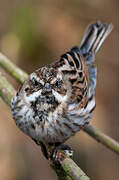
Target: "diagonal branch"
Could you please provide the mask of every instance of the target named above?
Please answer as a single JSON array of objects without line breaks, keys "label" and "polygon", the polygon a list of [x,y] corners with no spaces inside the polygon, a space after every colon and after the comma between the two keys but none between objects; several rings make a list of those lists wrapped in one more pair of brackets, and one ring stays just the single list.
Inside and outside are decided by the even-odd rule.
[{"label": "diagonal branch", "polygon": [[26,78],[27,80],[28,75],[18,67],[11,62],[13,61],[11,61],[5,56],[1,53],[0,54],[0,66],[6,71],[15,79],[19,82],[22,83],[23,83]]},{"label": "diagonal branch", "polygon": [[6,79],[2,74],[0,71],[0,96],[2,97],[3,101],[5,101],[7,105],[9,105],[11,108],[11,99],[15,96],[16,92],[12,86]]},{"label": "diagonal branch", "polygon": [[[106,147],[114,152],[119,155],[119,144],[118,142],[114,140],[110,137],[106,135],[102,132],[93,126],[91,125],[85,125],[85,127],[83,129],[86,133],[92,137],[97,141],[106,146]],[[24,81],[28,76],[27,74],[15,65],[6,57],[1,53],[0,54],[0,66],[2,66],[5,71],[7,71],[12,77],[18,81],[18,82],[23,83]]]},{"label": "diagonal branch", "polygon": [[83,129],[87,134],[94,138],[99,142],[104,145],[111,150],[119,155],[119,143],[113,139],[102,132],[98,129],[90,125],[86,125]]}]

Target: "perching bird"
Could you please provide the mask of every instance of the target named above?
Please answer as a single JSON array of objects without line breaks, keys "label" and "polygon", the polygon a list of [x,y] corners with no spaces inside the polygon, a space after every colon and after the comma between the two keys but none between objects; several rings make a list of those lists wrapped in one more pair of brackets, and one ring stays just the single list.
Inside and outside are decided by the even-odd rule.
[{"label": "perching bird", "polygon": [[[95,54],[99,49],[105,39],[109,34],[113,28],[112,24],[102,24],[99,22],[95,22],[88,27],[85,33],[82,41],[80,47],[74,47],[68,52],[62,55],[58,61],[56,61],[49,65],[40,68],[33,72],[25,82],[15,96],[12,101],[12,111],[13,117],[17,126],[26,134],[32,138],[37,144],[42,144],[46,149],[50,146],[56,148],[63,143],[81,129],[85,124],[89,123],[92,117],[95,106],[95,97],[96,79],[97,71],[95,65]],[[47,152],[47,158],[49,158],[51,152]]]}]

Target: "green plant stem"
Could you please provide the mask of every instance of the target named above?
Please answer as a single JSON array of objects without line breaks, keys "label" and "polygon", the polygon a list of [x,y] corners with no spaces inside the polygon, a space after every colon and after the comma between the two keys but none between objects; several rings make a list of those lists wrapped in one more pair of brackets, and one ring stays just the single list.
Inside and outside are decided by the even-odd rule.
[{"label": "green plant stem", "polygon": [[2,74],[0,71],[0,95],[5,102],[10,106],[11,106],[11,101],[12,97],[14,97],[16,93],[13,87],[12,86],[6,79]]},{"label": "green plant stem", "polygon": [[22,83],[23,83],[26,78],[27,80],[28,75],[22,70],[18,67],[11,62],[13,61],[11,61],[5,56],[1,53],[0,54],[0,66],[6,71],[15,79],[19,82]]},{"label": "green plant stem", "polygon": [[71,160],[73,159],[71,159],[67,157],[68,158],[64,158],[64,160],[59,162],[61,163],[63,170],[64,168],[65,172],[68,172],[66,173],[70,175],[69,176],[76,180],[85,180],[83,179],[88,180],[89,180],[89,176],[88,178],[87,175],[80,169],[79,168],[75,163],[75,162]]},{"label": "green plant stem", "polygon": [[[89,180],[89,179],[81,169],[74,163],[72,159],[71,159],[65,155],[64,156],[63,160],[61,160],[59,159],[60,168],[59,169],[59,165],[58,165],[53,162],[51,162],[51,166],[58,176],[58,179],[61,180]],[[4,102],[6,102],[6,103],[10,108],[11,106],[11,99],[15,96],[16,92],[14,88],[12,86],[2,74],[0,71],[0,95]],[[61,152],[62,154],[64,153],[62,152]]]},{"label": "green plant stem", "polygon": [[[91,125],[85,125],[85,127],[83,129],[85,132],[99,142],[104,145],[108,148],[114,152],[119,155],[119,143],[108,136],[106,135],[102,132],[93,126]],[[2,68],[3,66],[3,69],[7,71],[12,77],[18,81],[18,82],[23,83],[24,81],[28,76],[28,75],[15,65],[7,58],[2,54],[0,52],[0,64]]]},{"label": "green plant stem", "polygon": [[[57,174],[59,178],[59,180],[64,180],[64,177],[66,177],[66,180],[73,180],[71,179],[76,180],[89,180],[89,178],[76,164],[71,158],[67,157],[66,156],[62,151],[62,157],[64,158],[59,159],[59,160],[61,167],[60,167],[56,165],[53,168]],[[62,171],[62,175],[61,173]]]},{"label": "green plant stem", "polygon": [[86,125],[83,129],[86,133],[95,139],[99,142],[104,145],[111,150],[119,155],[119,143],[110,137],[106,135],[98,129],[90,125]]}]

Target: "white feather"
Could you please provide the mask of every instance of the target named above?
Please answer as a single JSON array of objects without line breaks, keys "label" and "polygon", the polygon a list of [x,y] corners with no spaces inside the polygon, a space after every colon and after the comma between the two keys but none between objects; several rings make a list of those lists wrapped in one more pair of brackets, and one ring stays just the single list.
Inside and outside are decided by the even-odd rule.
[{"label": "white feather", "polygon": [[68,97],[67,94],[64,96],[60,94],[54,90],[52,90],[52,92],[56,99],[60,102],[67,101]]},{"label": "white feather", "polygon": [[25,92],[24,95],[24,99],[26,102],[27,103],[37,100],[35,99],[38,98],[41,94],[41,90],[38,91],[33,93],[28,96],[28,94],[27,96]]}]

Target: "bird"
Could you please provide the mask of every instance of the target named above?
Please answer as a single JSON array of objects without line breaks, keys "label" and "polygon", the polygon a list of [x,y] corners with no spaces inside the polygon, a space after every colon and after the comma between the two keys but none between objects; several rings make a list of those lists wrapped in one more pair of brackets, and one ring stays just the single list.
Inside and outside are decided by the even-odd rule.
[{"label": "bird", "polygon": [[82,128],[89,123],[93,115],[94,110],[96,106],[95,96],[97,69],[95,61],[95,56],[103,42],[113,29],[113,25],[110,23],[102,23],[99,21],[90,24],[86,30],[84,34],[83,38],[79,47],[75,46],[65,53],[60,56],[59,60],[55,61],[50,64],[43,67],[39,68],[29,75],[28,79],[26,79],[12,100],[12,115],[15,122],[19,129],[34,140],[38,145],[42,145],[44,153],[47,159],[50,158],[53,150],[58,148],[64,144],[66,140],[67,140],[78,132]]}]

